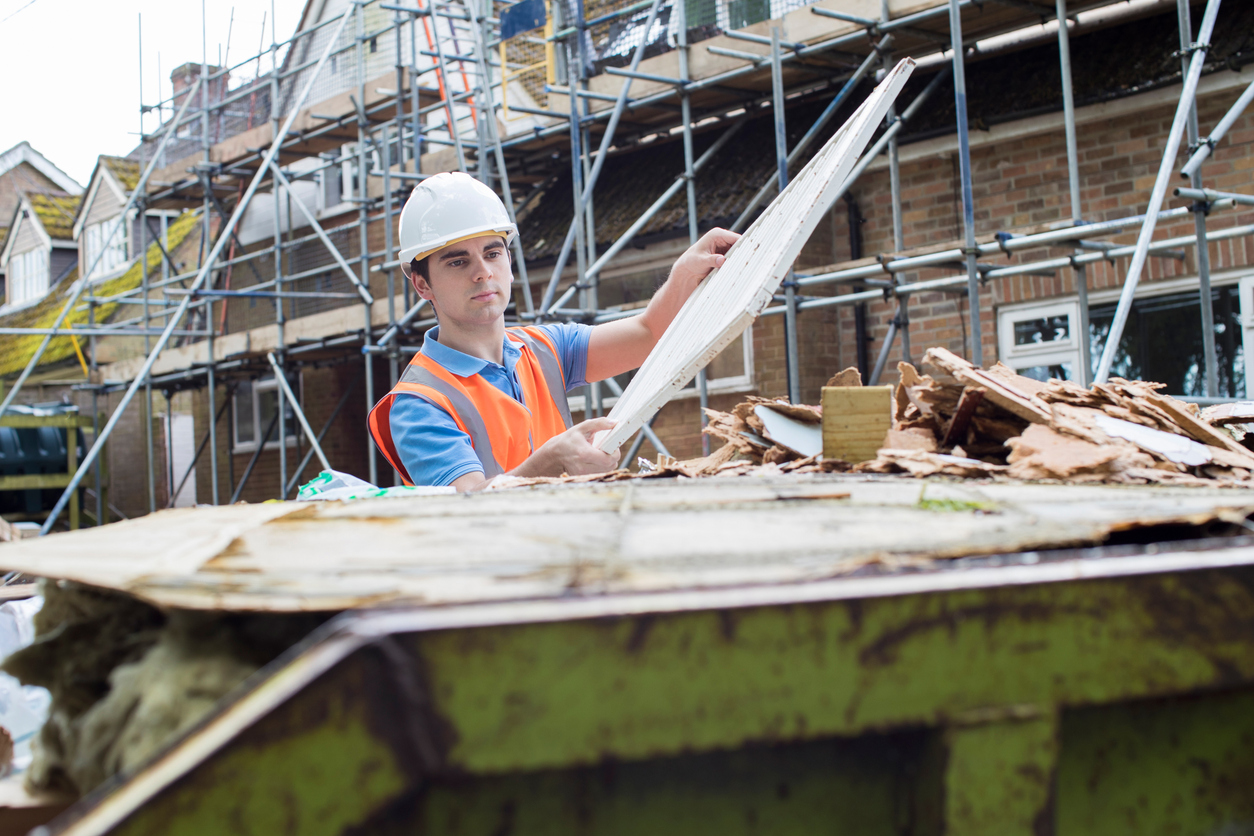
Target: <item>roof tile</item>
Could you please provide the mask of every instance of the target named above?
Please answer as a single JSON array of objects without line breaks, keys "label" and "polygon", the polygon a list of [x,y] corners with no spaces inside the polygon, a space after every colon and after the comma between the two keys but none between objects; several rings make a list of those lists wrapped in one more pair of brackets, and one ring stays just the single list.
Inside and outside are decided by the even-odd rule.
[{"label": "roof tile", "polygon": [[[0,324],[9,327],[50,328],[66,302],[66,295],[78,280],[78,269],[74,268],[38,303],[0,318]],[[0,335],[0,374],[11,374],[22,370],[42,340],[42,335]],[[142,285],[142,266],[137,258],[127,271],[120,276],[93,286],[94,294],[101,297],[114,296]],[[191,235],[199,230],[199,212],[188,212],[173,221],[168,230],[169,251],[174,252]],[[70,335],[53,337],[40,361],[41,366],[52,365],[76,355]],[[121,306],[115,301],[96,306],[96,322],[108,322]],[[150,272],[159,271],[163,257],[158,245],[154,243],[148,247],[147,259]],[[88,324],[90,313],[80,308],[69,312],[64,322],[65,326]]]},{"label": "roof tile", "polygon": [[52,239],[72,241],[75,215],[83,197],[54,192],[32,192],[25,195],[42,226]]},{"label": "roof tile", "polygon": [[100,163],[108,169],[128,193],[133,190],[138,183],[140,175],[140,167],[138,162],[128,158],[104,155],[99,156]]}]

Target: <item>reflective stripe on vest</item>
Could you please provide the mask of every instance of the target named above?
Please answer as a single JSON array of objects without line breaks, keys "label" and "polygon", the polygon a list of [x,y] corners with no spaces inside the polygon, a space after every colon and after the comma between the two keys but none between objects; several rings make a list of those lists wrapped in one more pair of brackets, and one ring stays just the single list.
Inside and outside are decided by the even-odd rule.
[{"label": "reflective stripe on vest", "polygon": [[[542,331],[532,328],[510,328],[506,336],[523,350],[515,370],[525,403],[521,403],[477,376],[459,378],[420,353],[413,358],[395,387],[371,411],[368,424],[378,446],[406,484],[413,484],[396,448],[390,429],[390,410],[396,396],[403,393],[420,397],[449,414],[460,429],[468,435],[487,479],[519,465],[531,451],[573,423],[566,399],[564,374],[554,346]],[[519,424],[489,426],[474,397],[487,398],[481,405],[492,413],[494,421],[507,420],[507,413],[517,411],[527,423],[525,435],[519,436]],[[494,435],[504,444],[499,447],[493,444]]]},{"label": "reflective stripe on vest", "polygon": [[559,359],[547,343],[534,337],[526,330],[519,329],[508,332],[522,341],[531,351],[538,361],[550,392],[567,428],[573,427],[573,422],[565,392],[564,376]]},{"label": "reflective stripe on vest", "polygon": [[[482,465],[485,478],[492,478],[503,473],[494,455],[489,435],[481,414],[471,401],[457,388],[449,385],[442,379],[427,369],[411,362],[399,380],[403,383],[410,383],[428,387],[446,397],[455,411],[455,416],[464,431],[470,436],[472,445]],[[419,397],[424,397],[419,393],[414,393]],[[444,406],[433,402],[438,407]]]}]

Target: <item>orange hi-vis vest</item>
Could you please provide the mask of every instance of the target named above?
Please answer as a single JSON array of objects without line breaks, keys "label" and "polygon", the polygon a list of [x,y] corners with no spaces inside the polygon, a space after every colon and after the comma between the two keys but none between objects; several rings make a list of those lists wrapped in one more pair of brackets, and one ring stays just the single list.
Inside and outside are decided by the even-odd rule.
[{"label": "orange hi-vis vest", "polygon": [[398,394],[414,394],[448,413],[468,437],[488,479],[518,467],[536,448],[573,425],[567,402],[564,374],[556,348],[544,331],[536,327],[508,328],[505,336],[521,350],[515,371],[525,403],[520,403],[476,374],[469,377],[456,376],[421,352],[415,355],[395,387],[374,406],[369,415],[369,428],[378,446],[407,486],[413,483],[399,455],[390,428],[390,410]]}]

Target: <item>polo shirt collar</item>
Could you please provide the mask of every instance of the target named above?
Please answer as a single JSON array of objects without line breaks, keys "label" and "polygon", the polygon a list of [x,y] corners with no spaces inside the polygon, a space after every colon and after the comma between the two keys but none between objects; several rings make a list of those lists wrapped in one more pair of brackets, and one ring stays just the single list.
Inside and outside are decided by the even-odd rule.
[{"label": "polo shirt collar", "polygon": [[[485,367],[498,365],[482,359],[469,355],[438,342],[439,325],[425,332],[422,353],[457,377],[469,377],[481,373]],[[512,374],[521,351],[506,335],[503,345],[504,368]]]}]

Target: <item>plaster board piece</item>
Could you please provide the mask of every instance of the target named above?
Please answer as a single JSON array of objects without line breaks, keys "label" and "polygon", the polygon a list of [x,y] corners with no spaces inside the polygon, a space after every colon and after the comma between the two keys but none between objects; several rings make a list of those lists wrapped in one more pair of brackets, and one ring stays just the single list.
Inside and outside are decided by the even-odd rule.
[{"label": "plaster board piece", "polygon": [[821,454],[823,445],[821,424],[807,424],[776,411],[765,405],[759,405],[754,408],[755,415],[762,420],[766,430],[766,438],[803,456],[812,456]]},{"label": "plaster board piece", "polygon": [[894,68],[847,121],[728,251],[724,265],[711,273],[688,300],[608,415],[618,423],[613,429],[597,435],[595,443],[605,451],[616,450],[720,352],[739,336],[769,303],[805,243],[856,164],[859,157],[912,72],[916,62],[906,57]]},{"label": "plaster board piece", "polygon": [[1125,439],[1148,451],[1161,454],[1172,461],[1191,466],[1197,466],[1209,463],[1213,460],[1209,447],[1191,439],[1113,417],[1103,413],[1095,416],[1096,425],[1109,435]]}]

